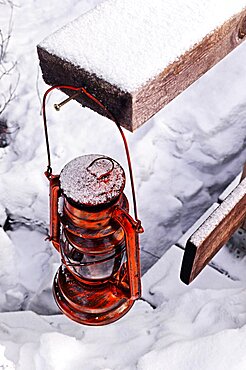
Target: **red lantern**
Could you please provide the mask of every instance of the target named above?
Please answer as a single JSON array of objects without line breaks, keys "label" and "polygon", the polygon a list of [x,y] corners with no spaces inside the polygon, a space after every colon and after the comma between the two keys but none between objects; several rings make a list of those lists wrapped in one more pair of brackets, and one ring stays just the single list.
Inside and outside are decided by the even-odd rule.
[{"label": "red lantern", "polygon": [[[92,325],[104,325],[115,321],[124,315],[132,306],[135,300],[140,297],[141,290],[138,234],[144,231],[137,217],[137,211],[130,157],[126,141],[121,127],[116,123],[123,138],[128,159],[135,215],[136,221],[130,216],[128,201],[123,192],[125,184],[125,174],[123,168],[114,160],[106,156],[92,154],[76,158],[66,165],[59,176],[52,174],[47,126],[45,110],[45,100],[48,93],[56,87],[54,87],[45,92],[43,104],[43,112],[48,158],[48,166],[46,174],[50,182],[50,240],[61,255],[62,264],[55,277],[53,287],[54,297],[61,311],[71,319],[83,324]],[[68,88],[84,94],[105,109],[99,101],[84,89],[65,86],[59,86],[59,88]],[[63,102],[55,108],[62,106]],[[107,111],[107,115],[112,115]]]}]

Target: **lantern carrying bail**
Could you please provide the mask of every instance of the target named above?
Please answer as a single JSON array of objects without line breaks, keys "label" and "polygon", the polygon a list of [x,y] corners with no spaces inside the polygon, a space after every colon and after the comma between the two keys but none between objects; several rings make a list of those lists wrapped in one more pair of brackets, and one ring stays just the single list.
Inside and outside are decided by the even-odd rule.
[{"label": "lantern carrying bail", "polygon": [[[101,156],[101,157],[94,159],[86,168],[86,170],[92,174],[93,176],[97,177],[97,180],[100,180],[105,178],[111,174],[114,169],[114,161],[110,158],[105,156]],[[108,160],[111,164],[111,168],[109,170],[102,174],[98,176],[94,173],[89,170],[93,165],[94,164],[100,160]]]},{"label": "lantern carrying bail", "polygon": [[[59,111],[61,107],[76,97],[81,93],[94,102],[104,110],[106,114],[116,125],[121,135],[123,142],[126,154],[129,172],[131,185],[133,202],[134,214],[136,223],[135,227],[137,233],[143,233],[144,231],[141,222],[138,218],[137,205],[135,190],[130,154],[126,138],[122,129],[120,125],[114,116],[95,96],[91,94],[83,87],[76,87],[68,85],[55,85],[50,88],[44,93],[42,105],[43,119],[45,136],[47,155],[48,162],[47,166],[47,170],[45,171],[45,175],[50,181],[54,176],[52,173],[51,159],[49,139],[48,133],[46,113],[46,99],[49,93],[56,89],[66,89],[77,92],[60,103],[54,105],[55,109]],[[113,169],[113,168],[107,173],[100,176],[104,177],[108,175]],[[93,164],[91,164],[87,167],[89,167]],[[98,160],[102,158],[98,158]]]}]

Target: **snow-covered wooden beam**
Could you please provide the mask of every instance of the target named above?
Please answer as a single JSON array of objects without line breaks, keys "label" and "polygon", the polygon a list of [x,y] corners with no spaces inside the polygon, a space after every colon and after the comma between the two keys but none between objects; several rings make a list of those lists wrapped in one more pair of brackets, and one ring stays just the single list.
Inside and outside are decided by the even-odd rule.
[{"label": "snow-covered wooden beam", "polygon": [[246,177],[243,177],[241,182],[221,204],[213,212],[207,219],[195,232],[189,239],[186,246],[181,269],[181,280],[187,284],[191,283],[195,278],[221,248],[231,237],[236,230],[246,221]]},{"label": "snow-covered wooden beam", "polygon": [[[69,84],[79,86],[84,86],[107,106],[117,119],[121,125],[132,131],[140,126],[223,58],[242,42],[246,37],[246,0],[208,0],[204,1],[196,0],[185,1],[181,0],[153,0],[107,0],[91,11],[81,16],[45,39],[38,47],[41,68],[45,82],[51,85],[60,84]],[[75,99],[97,111],[97,107],[80,97]]]}]

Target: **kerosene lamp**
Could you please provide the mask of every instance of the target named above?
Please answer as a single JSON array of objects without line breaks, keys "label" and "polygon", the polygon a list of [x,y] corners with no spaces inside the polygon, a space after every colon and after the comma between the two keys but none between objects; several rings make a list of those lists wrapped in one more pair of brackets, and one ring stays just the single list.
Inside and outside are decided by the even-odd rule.
[{"label": "kerosene lamp", "polygon": [[[81,324],[92,325],[104,325],[115,321],[122,317],[132,306],[135,300],[139,298],[141,293],[139,246],[138,234],[144,232],[141,223],[138,219],[132,170],[128,147],[123,131],[111,114],[98,100],[84,89],[70,86],[54,86],[45,92],[43,102],[43,116],[48,159],[48,167],[45,173],[50,183],[50,230],[49,239],[60,254],[62,263],[54,279],[53,290],[54,296],[58,306],[65,315]],[[59,175],[52,175],[45,105],[47,96],[54,88],[73,90],[77,92],[62,103],[54,105],[57,110],[78,94],[84,94],[104,109],[106,114],[115,122],[122,136],[128,161],[132,190],[135,220],[130,216],[128,200],[123,192],[125,184],[125,172],[119,163],[108,156],[95,154],[84,155],[76,158],[66,164]]]}]

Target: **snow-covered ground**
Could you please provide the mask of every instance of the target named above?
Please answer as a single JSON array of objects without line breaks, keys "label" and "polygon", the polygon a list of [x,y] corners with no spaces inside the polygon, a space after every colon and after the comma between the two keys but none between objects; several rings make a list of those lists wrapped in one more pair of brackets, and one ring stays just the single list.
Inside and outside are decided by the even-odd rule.
[{"label": "snow-covered ground", "polygon": [[143,278],[146,299],[150,299],[158,307],[154,309],[146,302],[138,301],[127,315],[119,321],[108,326],[96,328],[81,326],[60,315],[54,316],[40,316],[32,312],[1,313],[0,337],[1,343],[1,363],[4,369],[41,370],[114,370],[118,369],[131,370],[135,369],[148,370],[245,370],[246,358],[245,350],[246,336],[246,290],[243,284],[234,282],[226,278],[209,267],[191,289],[187,288],[179,282],[178,276],[179,268],[177,261],[182,257],[182,251],[174,246],[166,254]]},{"label": "snow-covered ground", "polygon": [[[46,89],[39,71],[36,46],[41,40],[61,26],[101,2],[97,0],[51,0],[44,0],[39,4],[34,0],[16,1],[13,12],[13,28],[8,51],[8,60],[17,61],[17,70],[0,80],[1,92],[7,92],[10,81],[15,82],[20,77],[15,99],[2,114],[11,128],[10,145],[0,150],[0,312],[0,368],[28,370],[53,369],[114,370],[118,369],[207,370],[245,370],[246,307],[245,280],[232,281],[208,266],[191,287],[184,286],[179,280],[179,271],[183,250],[173,246],[184,233],[218,197],[227,184],[240,172],[246,156],[246,64],[246,45],[243,45],[133,134],[126,133],[130,144],[136,181],[139,209],[145,232],[141,237],[142,259],[145,270],[167,251],[159,261],[143,278],[144,300],[136,303],[131,311],[120,321],[104,328],[88,328],[77,325],[61,315],[43,316],[58,313],[51,294],[52,278],[59,264],[59,257],[46,240],[48,216],[48,184],[43,174],[47,166],[39,98]],[[54,169],[58,174],[66,163],[75,157],[87,153],[102,153],[113,157],[126,168],[126,163],[121,142],[113,123],[71,101],[59,114],[52,109],[52,104],[65,98],[60,92],[54,92],[48,104],[48,114]],[[10,12],[8,1],[0,1],[0,24],[3,31],[7,29]],[[234,257],[227,253],[223,258],[227,261]],[[125,192],[130,200],[129,184]]]}]

